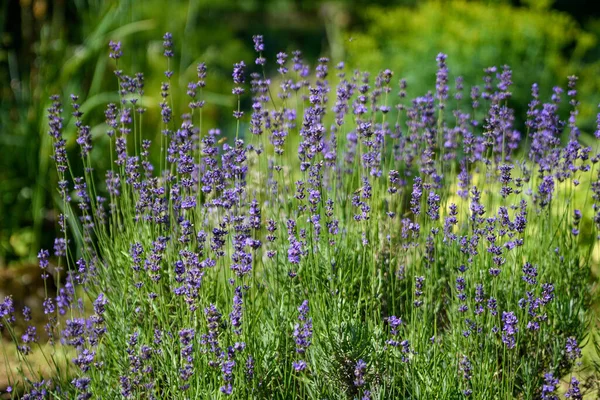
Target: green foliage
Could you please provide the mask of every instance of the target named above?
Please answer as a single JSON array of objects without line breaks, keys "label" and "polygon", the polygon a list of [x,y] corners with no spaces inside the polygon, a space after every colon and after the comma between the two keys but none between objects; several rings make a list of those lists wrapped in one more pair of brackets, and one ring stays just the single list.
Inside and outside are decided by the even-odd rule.
[{"label": "green foliage", "polygon": [[[4,86],[0,99],[0,150],[3,155],[0,160],[0,265],[24,258],[32,259],[40,245],[49,246],[56,224],[56,216],[52,211],[56,193],[52,185],[57,181],[49,168],[53,145],[46,133],[46,109],[50,106],[49,97],[51,93],[81,93],[91,101],[85,106],[116,97],[103,91],[102,83],[106,69],[105,53],[107,40],[119,24],[128,1],[121,4],[108,2],[70,3],[58,2],[49,8],[42,2],[4,2],[0,11],[3,18],[5,47],[0,52],[0,75],[11,87]],[[116,31],[124,37],[148,28],[148,24],[126,26]],[[67,118],[66,125],[71,124],[66,136],[69,151],[73,152],[75,141],[72,121]]]},{"label": "green foliage", "polygon": [[[365,143],[353,154],[347,133],[366,121],[381,124],[394,120],[371,103],[363,122],[349,115],[327,144],[335,147],[335,167],[320,153],[312,163],[326,162],[323,184],[311,187],[323,196],[313,213],[321,217],[323,232],[319,237],[307,211],[307,199],[294,197],[298,180],[307,180],[296,155],[303,115],[310,103],[297,97],[287,103],[276,97],[272,104],[296,110],[297,119],[288,132],[284,156],[276,156],[267,136],[248,138],[249,111],[239,125],[240,136],[262,152],[248,149],[243,162],[249,173],[226,181],[231,189],[240,184],[240,202],[232,209],[222,209],[209,202],[222,199],[223,191],[204,194],[173,184],[189,178],[178,172],[172,181],[161,179],[139,185],[158,185],[167,195],[153,199],[166,204],[169,223],[161,226],[136,214],[141,191],[128,183],[119,198],[106,195],[103,179],[108,168],[125,178],[124,170],[111,164],[108,149],[115,144],[105,135],[104,104],[120,101],[106,45],[110,39],[123,41],[124,55],[117,66],[128,74],[143,70],[147,87],[138,102],[149,110],[133,129],[155,142],[151,156],[157,166],[165,157],[159,151],[161,141],[160,88],[167,65],[175,71],[171,89],[173,113],[177,118],[187,110],[186,84],[195,79],[195,65],[202,60],[210,66],[207,85],[200,98],[207,101],[198,137],[206,139],[209,128],[222,127],[221,155],[237,129],[230,116],[237,100],[231,93],[231,65],[243,58],[252,65],[251,33],[257,33],[251,21],[264,22],[272,73],[276,50],[297,48],[285,35],[308,37],[308,61],[323,53],[322,36],[328,35],[334,56],[341,53],[332,39],[340,32],[312,17],[320,5],[309,2],[278,21],[288,2],[172,2],[168,12],[160,12],[163,1],[149,0],[136,7],[132,1],[75,3],[51,8],[53,15],[40,24],[40,39],[29,42],[35,50],[32,60],[0,52],[11,68],[5,69],[12,86],[3,88],[0,124],[11,132],[0,136],[0,218],[0,261],[35,255],[39,247],[51,248],[53,235],[40,236],[40,231],[53,232],[58,212],[69,215],[71,245],[67,257],[59,257],[58,265],[77,269],[73,262],[80,257],[97,270],[77,293],[91,302],[102,292],[109,301],[104,318],[108,331],[97,346],[90,341],[83,347],[95,350],[104,367],[90,370],[91,391],[118,398],[120,377],[129,373],[131,352],[140,355],[144,344],[160,351],[151,357],[155,395],[165,398],[181,398],[179,370],[186,363],[178,333],[191,326],[197,333],[194,350],[196,372],[191,380],[193,394],[217,398],[224,379],[219,367],[208,366],[212,356],[200,339],[209,330],[203,308],[215,303],[222,313],[219,340],[223,349],[242,339],[248,346],[238,357],[234,375],[235,395],[239,398],[357,398],[369,387],[374,398],[460,398],[462,389],[473,388],[477,398],[510,397],[537,398],[544,372],[551,370],[560,375],[572,369],[564,354],[565,338],[572,336],[584,345],[591,320],[589,283],[596,233],[589,196],[594,176],[582,178],[578,189],[558,182],[554,201],[544,210],[526,191],[513,195],[509,201],[499,196],[498,157],[472,164],[469,170],[483,191],[487,218],[495,215],[501,205],[514,206],[526,198],[529,222],[527,230],[514,235],[526,243],[507,255],[501,276],[493,279],[487,271],[495,265],[482,237],[475,256],[468,257],[457,242],[445,240],[442,225],[451,202],[460,206],[455,234],[474,237],[468,200],[456,198],[457,165],[440,165],[444,184],[436,188],[441,196],[442,219],[430,220],[425,214],[427,192],[421,202],[423,212],[416,216],[408,210],[412,178],[420,170],[427,131],[449,132],[456,122],[441,111],[435,124],[418,131],[417,166],[407,166],[395,159],[395,150],[410,148],[405,136],[385,137],[382,155],[383,175],[374,176],[360,162]],[[588,131],[596,110],[594,98],[599,82],[595,64],[589,63],[596,36],[580,28],[569,16],[550,10],[547,1],[530,1],[530,8],[463,2],[423,3],[414,8],[372,8],[364,15],[356,5],[326,5],[335,18],[360,15],[368,21],[365,31],[348,34],[349,64],[373,71],[388,67],[407,79],[410,98],[433,88],[436,53],[447,52],[452,76],[465,76],[465,87],[479,83],[484,66],[508,64],[513,67],[514,93],[509,101],[524,118],[531,83],[539,82],[544,100],[553,85],[574,73],[579,74],[580,121]],[[50,160],[54,145],[46,133],[47,96],[53,92],[81,94],[84,124],[91,124],[94,147],[89,159],[79,161],[75,122],[66,103],[63,135],[71,160],[70,178],[83,175],[84,167],[94,167],[94,173],[84,175],[89,189],[109,197],[115,211],[106,225],[98,218],[92,233],[78,223],[78,195],[71,205],[58,194]],[[252,274],[242,277],[230,270],[237,227],[230,218],[244,218],[252,199],[257,197],[263,220],[273,219],[277,224],[277,239],[269,244],[265,227],[252,228],[251,238],[262,240],[264,248],[252,250]],[[538,335],[527,330],[530,314],[518,305],[529,289],[541,295],[521,280],[524,261],[537,265],[539,283],[554,282],[556,291]],[[173,293],[179,282],[173,269],[183,251],[195,251],[199,258],[217,260],[216,267],[202,267],[202,287],[192,309],[186,298]],[[172,237],[157,267],[163,276],[157,281],[147,269],[132,269],[131,244],[140,243],[149,259],[159,235]],[[297,355],[293,336],[299,305],[308,298],[314,325],[314,341],[305,356]],[[227,317],[232,310],[233,287],[230,282],[245,286],[243,334],[235,333]],[[201,228],[210,234],[217,225],[229,231],[222,255],[210,248],[200,249],[194,239]],[[287,218],[296,219],[306,253],[298,265],[288,260]],[[499,315],[474,316],[475,287],[479,283],[498,300]],[[516,348],[507,350],[502,341],[502,311],[514,311],[520,322]],[[364,179],[372,185],[373,197],[363,199],[370,208],[370,220],[357,223],[352,217],[362,212],[352,205],[353,195],[364,191]],[[478,319],[479,326],[470,326],[458,309],[456,278],[467,279],[468,318]],[[87,375],[64,360],[68,372],[56,371],[55,385],[75,397],[71,375]],[[166,29],[176,36],[175,57],[168,63],[162,56],[162,41],[155,39]],[[422,233],[416,238],[402,237],[400,217],[420,223]],[[387,172],[397,167],[408,183],[392,194]],[[459,379],[459,362],[466,355],[475,367],[473,380]],[[579,237],[571,236],[571,215],[577,207],[585,213]],[[515,169],[512,179],[523,178],[534,193],[540,182],[526,169]],[[177,194],[194,197],[199,206],[183,212],[175,207]],[[414,307],[416,276],[426,276],[422,308]],[[354,385],[357,360],[366,361],[366,387]],[[324,126],[333,126],[334,68]],[[193,223],[192,243],[182,241],[181,215]],[[404,320],[398,337],[391,335],[388,318],[396,314]],[[325,221],[332,217],[340,223],[340,236],[327,236]],[[248,379],[243,365],[249,354],[255,358],[255,380]],[[309,366],[305,374],[293,372],[292,362],[304,357]],[[386,345],[393,338],[409,340],[411,351]],[[89,312],[73,306],[68,318],[89,317]],[[63,24],[66,15],[78,16],[72,27]],[[162,344],[155,344],[154,329],[164,333]],[[272,94],[279,92],[280,77],[273,77]],[[335,201],[330,216],[324,205],[325,198]],[[58,337],[64,328],[62,319],[52,328]],[[65,352],[61,345],[46,351],[56,356]],[[133,333],[140,333],[139,342],[127,348]],[[384,105],[395,106],[395,96],[385,96]],[[139,147],[129,145],[130,155],[140,155]],[[194,143],[194,159],[205,156]],[[496,240],[503,246],[509,238],[499,234]],[[492,230],[500,228],[497,221],[487,223]],[[91,208],[101,209],[92,194]],[[473,116],[483,126],[482,111]],[[249,109],[249,95],[241,103]],[[447,111],[456,106],[451,97]],[[11,65],[16,58],[25,65]],[[273,164],[284,168],[276,174]]]},{"label": "green foliage", "polygon": [[458,1],[442,2],[430,1],[422,2],[415,8],[371,8],[366,11],[366,30],[349,33],[347,45],[350,62],[377,73],[383,64],[396,72],[397,76],[408,79],[409,94],[422,96],[434,80],[435,66],[431,62],[439,52],[447,53],[452,66],[451,75],[465,77],[466,87],[483,84],[478,78],[485,67],[508,65],[514,70],[513,79],[515,83],[513,98],[517,108],[517,117],[524,121],[527,104],[530,98],[530,88],[533,83],[539,83],[542,95],[548,95],[555,84],[565,85],[568,75],[580,75],[579,90],[586,104],[580,111],[580,117],[584,122],[584,128],[590,130],[597,111],[595,106],[599,99],[600,79],[598,75],[598,64],[586,64],[586,57],[597,43],[597,36],[582,29],[574,19],[567,14],[541,7],[532,9],[504,4]]},{"label": "green foliage", "polygon": [[[250,58],[252,49],[251,36],[257,33],[266,34],[273,49],[303,44],[307,49],[307,57],[314,59],[322,53],[323,22],[318,16],[319,3],[295,5],[288,1],[272,3],[261,1],[169,1],[169,13],[164,12],[165,2],[161,0],[134,1],[130,0],[102,1],[82,1],[72,0],[49,5],[44,2],[3,2],[0,6],[0,28],[3,32],[3,46],[0,50],[0,81],[11,83],[0,88],[0,151],[3,155],[0,159],[0,267],[25,259],[33,260],[40,244],[48,248],[55,232],[56,216],[51,210],[56,207],[56,177],[49,166],[52,144],[47,138],[46,117],[50,93],[60,93],[64,98],[75,92],[84,100],[82,108],[88,118],[93,118],[92,134],[97,138],[104,129],[102,104],[119,99],[113,88],[115,80],[112,69],[107,68],[109,40],[120,40],[128,49],[121,61],[121,68],[131,71],[144,71],[147,89],[143,104],[155,112],[160,101],[160,85],[167,62],[160,57],[162,41],[156,39],[162,32],[170,31],[183,40],[177,42],[172,67],[177,73],[178,81],[174,91],[183,98],[186,83],[194,76],[196,63],[202,61],[210,65],[209,89],[204,94],[207,104],[203,120],[209,126],[230,124],[228,116],[235,100],[229,93],[231,66],[240,60]],[[74,121],[68,115],[65,120],[67,149],[71,156],[76,155]],[[105,150],[91,153],[99,177],[109,167]],[[186,112],[187,101],[174,103],[174,115]],[[144,124],[149,127],[157,125],[156,113],[150,113]],[[266,55],[272,60],[277,52],[273,51]],[[73,167],[80,172],[82,166],[76,163]]]},{"label": "green foliage", "polygon": [[[567,354],[568,339],[574,354],[586,341],[589,324],[591,254],[598,244],[599,209],[590,205],[600,197],[597,154],[581,145],[574,134],[566,148],[558,140],[565,127],[550,103],[532,108],[541,117],[528,137],[508,137],[501,122],[497,129],[481,130],[487,114],[499,109],[498,120],[510,122],[508,75],[496,79],[480,106],[489,108],[473,120],[446,118],[446,90],[445,64],[439,68],[437,94],[411,101],[390,96],[392,72],[373,77],[339,67],[334,69],[322,59],[315,76],[299,77],[288,59],[289,72],[271,78],[269,90],[245,92],[259,105],[236,122],[235,140],[200,124],[205,109],[192,106],[184,120],[170,118],[170,101],[186,103],[188,98],[165,89],[161,107],[142,114],[165,112],[154,127],[142,126],[137,109],[144,97],[135,90],[118,97],[127,100],[114,107],[115,130],[88,143],[110,154],[110,171],[121,184],[105,191],[103,179],[90,174],[93,158],[81,155],[84,177],[63,159],[56,162],[58,177],[78,186],[71,197],[64,190],[59,200],[69,228],[62,228],[59,239],[80,244],[55,254],[57,293],[44,292],[58,307],[46,312],[54,345],[42,351],[55,373],[47,388],[55,395],[70,398],[102,395],[111,398],[224,398],[231,387],[233,398],[317,399],[460,398],[471,390],[475,399],[539,398],[547,371],[559,378],[577,369],[580,356]],[[10,296],[0,302],[0,320],[18,347],[20,368],[30,367],[29,347],[13,320],[15,312]],[[52,109],[52,138],[61,148],[63,114],[82,108],[61,103],[56,96]],[[145,138],[159,137],[160,147],[154,146],[161,168],[150,169],[147,152],[138,146],[141,130]],[[31,391],[35,385],[16,372],[9,380],[19,390]],[[399,105],[398,127],[391,127],[389,110]],[[66,373],[56,368],[55,357],[65,357]],[[532,157],[515,151],[531,143]],[[115,86],[131,82],[125,70]],[[69,274],[68,286],[61,286],[63,270]],[[86,132],[83,122],[73,130],[80,135]],[[41,267],[50,258],[41,251]],[[176,88],[178,75],[167,79]],[[260,131],[250,134],[249,121]],[[295,85],[279,85],[289,77]]]}]

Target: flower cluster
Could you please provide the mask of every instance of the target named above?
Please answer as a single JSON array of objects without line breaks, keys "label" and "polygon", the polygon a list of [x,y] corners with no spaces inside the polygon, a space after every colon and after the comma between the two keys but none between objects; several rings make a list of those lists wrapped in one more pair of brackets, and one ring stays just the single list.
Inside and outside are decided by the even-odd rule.
[{"label": "flower cluster", "polygon": [[[313,331],[312,318],[308,317],[308,314],[310,310],[308,300],[304,300],[302,304],[298,308],[298,319],[300,323],[295,324],[293,334],[296,345],[296,352],[301,355],[304,355],[311,344]],[[293,367],[296,372],[304,371],[307,367],[306,361],[302,359],[293,363]]]},{"label": "flower cluster", "polygon": [[[299,51],[271,52],[268,37],[254,36],[255,63],[235,62],[230,78],[235,131],[202,126],[202,113],[215,111],[203,89],[211,90],[207,63],[180,67],[197,73],[184,87],[185,102],[175,98],[180,80],[174,78],[177,54],[172,34],[166,33],[162,39],[167,68],[153,119],[141,118],[146,111],[144,75],[116,69],[118,100],[105,106],[104,125],[84,124],[96,114],[83,115],[83,99],[72,94],[68,122],[59,96],[52,96],[47,114],[61,214],[57,214],[58,234],[52,248],[39,250],[38,261],[45,288],[39,313],[8,296],[0,300],[0,331],[13,338],[23,371],[32,352],[51,350],[49,361],[69,353],[69,380],[60,370],[53,381],[10,380],[11,388],[23,386],[24,398],[209,398],[229,395],[241,398],[339,398],[343,392],[362,399],[381,398],[488,397],[492,386],[500,398],[557,398],[558,378],[578,368],[582,361],[580,345],[588,322],[590,257],[600,225],[600,155],[578,123],[577,79],[569,77],[566,91],[556,86],[546,101],[535,84],[524,127],[512,107],[512,70],[507,66],[485,68],[480,86],[467,87],[468,77],[453,76],[448,57],[440,52],[431,91],[411,99],[410,79],[397,79],[389,68],[375,74],[321,57],[312,64]],[[77,165],[68,160],[66,126],[73,126],[73,143],[79,147]],[[101,143],[107,144],[107,172],[91,164]],[[580,399],[587,388],[572,377],[565,397]],[[109,57],[124,69],[120,42],[109,42]],[[104,126],[106,136],[100,141],[90,126]],[[45,318],[44,332],[33,324],[37,313]],[[69,167],[82,164],[83,176]],[[272,66],[264,54],[273,54]]]}]

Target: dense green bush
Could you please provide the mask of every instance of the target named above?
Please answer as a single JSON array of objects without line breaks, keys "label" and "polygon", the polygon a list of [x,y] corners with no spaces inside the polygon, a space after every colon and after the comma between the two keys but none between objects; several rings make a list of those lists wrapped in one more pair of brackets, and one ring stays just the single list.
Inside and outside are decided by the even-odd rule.
[{"label": "dense green bush", "polygon": [[442,48],[453,61],[451,73],[453,77],[463,76],[467,86],[484,84],[479,77],[484,69],[493,66],[510,65],[514,70],[514,103],[517,109],[517,119],[524,120],[532,83],[537,83],[543,95],[550,95],[553,85],[566,83],[567,76],[574,74],[580,76],[580,94],[587,104],[581,106],[580,115],[585,129],[590,130],[595,122],[596,106],[599,100],[600,78],[597,64],[587,64],[586,56],[596,44],[597,36],[581,29],[576,21],[567,14],[543,8],[539,9],[513,6],[502,3],[454,1],[446,2],[422,2],[416,7],[382,8],[375,7],[365,10],[366,29],[351,33],[348,38],[348,52],[353,64],[375,72],[384,64],[394,69],[400,77],[406,78],[409,86],[409,93],[416,95],[424,94],[435,73],[435,66],[429,62]]},{"label": "dense green bush", "polygon": [[[300,52],[276,54],[277,75],[267,78],[262,37],[255,37],[255,70],[248,74],[251,61],[234,63],[230,91],[236,100],[230,111],[234,119],[231,137],[204,121],[204,91],[209,88],[210,68],[200,62],[184,96],[175,94],[178,78],[172,69],[165,71],[154,127],[142,124],[153,110],[144,104],[144,74],[121,69],[122,44],[110,41],[110,57],[115,58],[119,102],[106,104],[104,134],[94,137],[79,96],[52,96],[47,115],[58,182],[60,229],[52,248],[38,251],[41,277],[58,282],[55,293],[45,286],[45,300],[38,308],[46,317],[45,334],[30,324],[32,309],[17,309],[11,295],[0,300],[0,328],[12,337],[20,369],[10,373],[9,397],[23,400],[112,398],[185,399],[189,398],[374,399],[406,398],[555,399],[561,377],[571,399],[591,389],[580,382],[582,347],[590,338],[591,256],[597,246],[600,224],[599,148],[582,145],[576,118],[579,106],[576,77],[571,77],[566,90],[557,87],[549,100],[534,92],[524,133],[513,127],[512,70],[488,71],[476,105],[462,95],[471,88],[450,89],[447,56],[440,52],[431,92],[414,98],[393,94],[394,73],[389,68],[374,76],[320,58],[316,68],[309,68]],[[108,149],[110,166],[105,176],[95,176],[91,153],[96,147]],[[65,115],[72,115],[79,154],[71,159],[65,149]],[[50,379],[37,372],[29,357],[37,349],[54,373]],[[170,33],[163,36],[167,69],[176,52]],[[172,114],[174,102],[186,104],[189,112],[180,118]],[[564,121],[557,112],[566,103],[572,117]],[[242,100],[251,100],[252,112],[243,113]],[[77,158],[84,167],[80,172],[70,167]]]},{"label": "dense green bush", "polygon": [[[50,245],[57,221],[52,209],[59,204],[51,188],[57,181],[47,161],[53,147],[46,134],[45,111],[50,105],[48,98],[53,92],[66,96],[75,92],[87,100],[82,106],[87,118],[93,118],[92,134],[97,138],[104,128],[102,104],[118,98],[112,87],[114,81],[104,49],[108,40],[120,40],[131,49],[120,62],[123,68],[145,71],[147,89],[144,101],[155,110],[160,96],[160,84],[167,62],[156,55],[161,42],[155,33],[169,30],[182,39],[177,45],[177,55],[172,61],[172,68],[177,70],[181,86],[195,75],[195,65],[201,60],[209,64],[213,72],[209,78],[210,88],[204,94],[207,104],[204,119],[208,123],[228,124],[228,109],[236,101],[226,90],[232,62],[252,54],[252,46],[243,40],[256,32],[254,22],[260,21],[271,42],[277,47],[289,45],[292,39],[310,45],[306,55],[315,60],[322,51],[321,42],[324,32],[322,20],[318,17],[319,3],[308,3],[303,6],[288,8],[291,3],[271,4],[229,1],[209,2],[171,1],[168,14],[163,12],[164,0],[135,1],[85,2],[71,0],[62,2],[3,2],[0,6],[0,29],[3,33],[0,55],[0,81],[8,83],[0,88],[0,151],[3,155],[0,159],[0,268],[26,260],[34,261],[37,247]],[[65,118],[67,149],[70,155],[76,154],[74,121],[68,114]],[[109,166],[104,149],[91,154],[100,176]],[[175,116],[184,113],[186,104],[175,104]],[[144,122],[150,127],[158,122],[153,115]],[[82,166],[75,162],[74,168],[80,170]]]}]

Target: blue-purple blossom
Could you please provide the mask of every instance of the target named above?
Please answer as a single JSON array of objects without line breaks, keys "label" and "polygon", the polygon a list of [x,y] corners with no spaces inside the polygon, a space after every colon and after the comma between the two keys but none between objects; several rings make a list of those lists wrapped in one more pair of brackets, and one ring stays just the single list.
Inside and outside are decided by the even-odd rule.
[{"label": "blue-purple blossom", "polygon": [[230,314],[230,318],[231,324],[234,329],[234,332],[239,335],[241,332],[243,304],[242,295],[242,289],[239,285],[235,290],[233,301],[233,309]]},{"label": "blue-purple blossom", "polygon": [[[308,314],[310,310],[308,300],[304,300],[302,304],[298,308],[299,315],[298,316],[299,323],[294,326],[293,336],[296,344],[296,352],[301,355],[304,355],[311,344],[313,332],[312,318],[308,317]],[[299,372],[306,368],[306,363],[302,360],[294,362],[294,369]]]},{"label": "blue-purple blossom", "polygon": [[472,366],[470,361],[466,355],[463,355],[459,363],[459,370],[461,371],[463,379],[466,381],[470,381],[472,378]]},{"label": "blue-purple blossom", "polygon": [[555,393],[556,387],[559,383],[559,379],[555,378],[552,372],[549,372],[544,375],[544,383],[541,389],[541,400],[558,400],[558,396]]},{"label": "blue-purple blossom", "polygon": [[555,183],[552,176],[545,176],[540,184],[538,188],[538,195],[537,199],[539,206],[543,208],[549,204],[552,199],[555,187]]},{"label": "blue-purple blossom", "polygon": [[246,66],[244,62],[240,61],[239,63],[235,63],[234,66],[232,76],[233,77],[233,81],[236,85],[240,85],[244,83],[245,81],[245,68]]},{"label": "blue-purple blossom", "polygon": [[356,387],[360,387],[365,385],[365,380],[364,376],[366,371],[367,365],[365,361],[361,359],[359,359],[356,364],[355,366],[354,373],[354,384]]},{"label": "blue-purple blossom", "polygon": [[115,42],[111,40],[109,43],[110,52],[109,56],[114,59],[117,60],[122,56],[121,43],[122,42]]},{"label": "blue-purple blossom", "polygon": [[423,301],[419,299],[423,294],[423,286],[425,279],[425,277],[421,276],[417,276],[415,279],[415,285],[414,298],[415,296],[414,305],[415,307],[419,307],[423,305]]},{"label": "blue-purple blossom", "polygon": [[417,177],[414,181],[410,204],[411,204],[411,211],[416,215],[420,215],[420,205],[422,194],[422,182],[421,178]]},{"label": "blue-purple blossom", "polygon": [[565,351],[569,360],[572,361],[581,358],[581,350],[578,345],[577,340],[573,337],[569,337],[566,342]]},{"label": "blue-purple blossom", "polygon": [[523,267],[522,272],[523,270],[523,275],[522,279],[526,282],[531,285],[533,285],[537,284],[537,280],[536,279],[538,274],[537,269],[536,267],[535,267],[531,264],[527,262]]},{"label": "blue-purple blossom", "polygon": [[168,32],[164,34],[163,38],[164,56],[170,58],[174,57],[173,49],[172,34]]},{"label": "blue-purple blossom", "polygon": [[261,35],[254,35],[253,38],[254,46],[254,50],[260,55],[256,58],[255,63],[258,65],[262,66],[266,64],[266,60],[262,55],[262,53],[265,49],[264,45],[263,36]]},{"label": "blue-purple blossom", "polygon": [[502,315],[503,328],[502,329],[502,340],[508,349],[513,349],[516,345],[516,337],[515,337],[519,330],[517,326],[518,322],[517,318],[513,312],[503,312]]},{"label": "blue-purple blossom", "polygon": [[443,109],[445,105],[445,100],[447,99],[449,90],[448,85],[448,69],[446,64],[447,54],[439,53],[436,58],[438,65],[438,70],[436,76],[436,96],[438,100],[439,104],[439,108]]},{"label": "blue-purple blossom", "polygon": [[431,191],[428,196],[427,201],[428,208],[427,213],[430,218],[436,222],[439,218],[439,208],[440,196],[438,195],[433,191]]},{"label": "blue-purple blossom", "polygon": [[581,400],[583,399],[583,395],[579,387],[580,383],[576,377],[572,377],[571,379],[569,388],[565,394],[565,398],[575,400]]},{"label": "blue-purple blossom", "polygon": [[[513,98],[513,72],[508,66],[485,68],[482,85],[467,87],[470,77],[457,77],[451,98],[447,55],[438,53],[435,89],[409,101],[406,80],[400,80],[397,94],[390,68],[373,74],[319,57],[313,73],[299,52],[273,52],[277,78],[267,77],[264,37],[253,36],[256,66],[246,69],[245,61],[234,64],[232,75],[236,136],[202,125],[207,66],[199,62],[195,78],[184,87],[188,107],[177,124],[179,101],[173,97],[174,42],[169,32],[162,39],[167,68],[157,104],[158,140],[152,144],[143,128],[144,74],[116,70],[118,102],[108,104],[104,112],[106,141],[111,150],[104,181],[97,184],[91,163],[92,133],[78,96],[71,95],[73,139],[81,148],[82,173],[71,172],[67,152],[69,142],[59,95],[52,96],[47,114],[61,213],[56,216],[59,233],[51,250],[39,250],[38,260],[44,282],[45,331],[52,345],[57,334],[69,349],[74,376],[67,382],[28,382],[24,398],[62,397],[62,383],[70,384],[73,397],[85,399],[117,371],[112,380],[123,398],[154,398],[161,395],[160,380],[193,398],[199,389],[236,397],[270,393],[268,362],[286,362],[292,385],[304,396],[321,373],[322,355],[339,358],[345,386],[355,398],[370,399],[370,383],[378,396],[399,397],[421,392],[418,379],[403,388],[404,372],[418,373],[424,357],[440,358],[431,368],[454,367],[453,395],[469,397],[480,389],[479,351],[490,365],[505,365],[494,376],[515,383],[508,396],[522,396],[521,389],[544,399],[557,399],[558,370],[542,376],[541,365],[561,369],[581,360],[579,315],[555,325],[564,304],[565,281],[574,286],[568,301],[580,301],[589,292],[579,280],[590,226],[584,215],[600,227],[600,175],[590,176],[600,158],[577,126],[580,107],[575,77],[569,77],[567,91],[555,86],[545,103],[535,83],[523,128]],[[0,301],[0,329],[16,338],[17,351],[24,356],[41,340],[29,307],[22,308],[27,327],[16,326],[15,304],[10,296]],[[550,364],[543,354],[533,368],[526,357],[519,360],[526,369],[512,368],[511,363],[530,349],[547,348],[549,337],[566,345]],[[587,179],[593,202],[569,203],[570,217],[555,219],[552,204],[564,201],[563,190],[583,190]],[[253,336],[257,329],[279,329],[289,340],[265,343]],[[305,299],[294,313],[281,315],[275,326],[259,319],[287,311],[291,300]],[[581,399],[580,383],[573,377],[564,397]],[[546,257],[532,257],[527,251],[537,245],[557,249]],[[109,42],[110,56],[120,66],[121,43]],[[121,353],[109,351],[116,333],[124,337]],[[335,322],[338,332],[319,332],[322,322]],[[372,317],[381,321],[374,331],[362,331]],[[385,358],[376,361],[368,351],[381,347]],[[331,353],[313,352],[317,338]],[[173,368],[154,370],[167,358]],[[158,158],[150,152],[155,147],[162,149]],[[90,299],[88,309],[78,294]],[[332,70],[337,87],[329,84]],[[50,270],[51,251],[56,263]]]},{"label": "blue-purple blossom", "polygon": [[296,372],[300,372],[305,370],[307,367],[307,365],[305,361],[304,360],[300,360],[298,361],[294,361],[292,364],[293,367]]}]

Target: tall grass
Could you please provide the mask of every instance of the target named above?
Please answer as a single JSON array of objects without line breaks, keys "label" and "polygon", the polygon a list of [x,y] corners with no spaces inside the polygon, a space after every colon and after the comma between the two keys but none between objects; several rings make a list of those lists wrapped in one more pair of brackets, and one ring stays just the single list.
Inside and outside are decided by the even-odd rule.
[{"label": "tall grass", "polygon": [[[597,150],[578,143],[576,78],[571,78],[567,92],[555,87],[551,100],[539,99],[535,85],[526,126],[520,133],[511,110],[511,70],[487,68],[480,86],[465,89],[459,76],[451,86],[445,54],[438,55],[434,90],[409,101],[407,84],[385,69],[375,77],[320,59],[312,74],[299,53],[277,55],[278,76],[266,77],[263,38],[256,36],[256,65],[235,64],[233,74],[235,132],[225,133],[203,123],[203,87],[211,66],[198,65],[198,79],[187,86],[187,99],[173,97],[173,71],[167,70],[162,88],[161,123],[156,132],[141,131],[146,104],[142,103],[144,75],[119,70],[120,43],[110,43],[110,56],[114,59],[120,102],[106,106],[106,120],[111,168],[101,180],[90,160],[91,136],[77,96],[70,97],[85,174],[74,177],[64,150],[61,98],[54,96],[48,114],[63,208],[54,253],[57,293],[48,293],[43,307],[48,319],[46,332],[52,351],[39,347],[56,373],[51,378],[32,383],[21,375],[12,376],[12,398],[313,398],[449,398],[510,399],[554,398],[559,379],[577,371],[590,322],[590,264],[599,224]],[[13,336],[23,370],[34,369],[26,356],[41,335],[32,327],[23,337],[13,326],[15,311],[9,296],[0,305],[1,326]],[[52,267],[48,250],[39,251],[41,272],[49,279]],[[190,112],[178,119],[172,115],[174,102],[189,102]],[[565,122],[558,113],[560,102],[570,102],[572,111]],[[586,389],[573,378],[568,382],[571,398]],[[173,57],[172,35],[164,35],[165,57]],[[150,163],[151,152],[159,152],[157,166]]]}]

